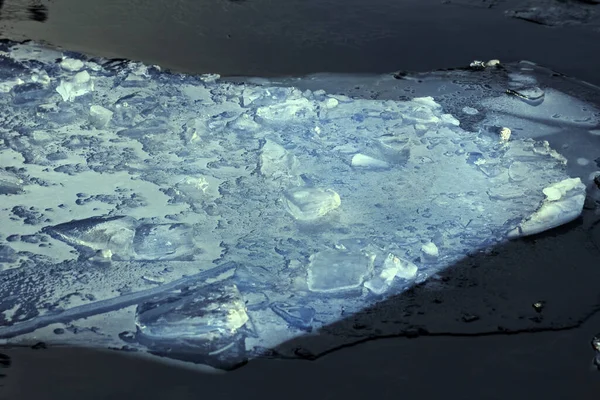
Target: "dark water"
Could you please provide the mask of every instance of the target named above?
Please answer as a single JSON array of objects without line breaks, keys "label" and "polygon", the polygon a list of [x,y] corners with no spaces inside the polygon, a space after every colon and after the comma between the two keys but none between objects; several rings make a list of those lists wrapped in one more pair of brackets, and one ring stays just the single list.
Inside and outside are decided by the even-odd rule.
[{"label": "dark water", "polygon": [[2,35],[11,38],[40,40],[69,49],[107,56],[136,59],[185,72],[259,76],[294,75],[322,72],[380,73],[401,70],[420,71],[466,65],[475,59],[499,59],[504,62],[526,59],[593,83],[600,84],[597,44],[600,35],[594,26],[584,23],[555,28],[505,16],[503,11],[524,3],[511,0],[503,1],[460,0],[453,1],[425,0],[394,1],[384,0],[284,0],[187,0],[183,1],[137,0],[130,1],[114,0],[97,1],[59,0],[48,2],[25,0],[4,1],[1,16],[4,20]]}]

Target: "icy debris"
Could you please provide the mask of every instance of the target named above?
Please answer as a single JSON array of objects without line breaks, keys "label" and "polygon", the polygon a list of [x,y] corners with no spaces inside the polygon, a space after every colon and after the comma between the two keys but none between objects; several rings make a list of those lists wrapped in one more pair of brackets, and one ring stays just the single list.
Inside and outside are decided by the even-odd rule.
[{"label": "icy debris", "polygon": [[254,119],[248,114],[244,113],[239,116],[232,121],[228,122],[227,125],[230,128],[243,132],[247,132],[251,133],[259,131],[261,127],[261,125],[254,121]]},{"label": "icy debris", "polygon": [[315,220],[324,216],[341,205],[340,195],[331,189],[301,187],[288,190],[284,195],[283,201],[288,212],[296,219],[302,221],[310,221]]},{"label": "icy debris", "polygon": [[585,199],[585,186],[579,178],[569,178],[551,185],[543,189],[543,192],[546,197],[539,209],[532,215],[508,233],[508,238],[513,238],[531,235],[545,231],[559,226],[569,222],[575,219],[581,214]]},{"label": "icy debris", "polygon": [[512,133],[510,129],[506,127],[502,127],[499,131],[500,140],[503,142],[508,142],[510,139]]},{"label": "icy debris", "polygon": [[225,369],[229,369],[246,360],[245,355],[244,336],[240,331],[249,320],[244,300],[236,286],[232,284],[220,285],[215,284],[206,287],[194,286],[178,292],[167,293],[139,305],[136,311],[136,323],[137,331],[135,339],[142,344],[147,346],[153,353],[187,361],[199,362]]},{"label": "icy debris", "polygon": [[48,234],[75,247],[90,257],[95,256],[97,251],[105,251],[110,250],[113,259],[118,260],[130,260],[133,256],[133,240],[135,233],[136,220],[130,217],[119,217],[106,218],[96,217],[81,220],[77,220],[57,225],[44,228],[43,231]]},{"label": "icy debris", "polygon": [[90,108],[90,122],[96,129],[101,129],[107,126],[113,116],[113,112],[101,106],[97,105],[92,105]]},{"label": "icy debris", "polygon": [[375,276],[364,284],[365,287],[375,294],[380,295],[386,292],[392,284],[396,277],[408,280],[411,280],[415,278],[418,270],[417,266],[409,261],[401,259],[390,253],[387,257],[380,271],[376,272]]},{"label": "icy debris", "polygon": [[84,63],[81,60],[64,57],[60,63],[61,68],[68,71],[74,72],[79,71],[84,67]]},{"label": "icy debris", "polygon": [[161,298],[141,304],[138,308],[136,314],[136,324],[141,334],[147,338],[156,339],[198,339],[213,340],[221,336],[228,336],[233,334],[249,321],[243,298],[235,285],[217,285],[169,294]]},{"label": "icy debris", "polygon": [[428,262],[436,262],[439,256],[439,251],[437,246],[432,242],[428,242],[428,243],[422,245],[421,248],[422,257],[423,261]]},{"label": "icy debris", "polygon": [[0,195],[13,194],[17,194],[22,192],[24,183],[22,179],[15,175],[10,172],[0,169]]},{"label": "icy debris", "polygon": [[567,164],[567,160],[564,156],[560,154],[555,150],[550,147],[549,142],[544,140],[545,141],[537,141],[532,144],[532,151],[537,154],[542,155],[546,155],[550,156],[555,159],[562,164],[565,165]]},{"label": "icy debris", "polygon": [[411,144],[408,138],[394,135],[385,135],[376,140],[377,148],[386,161],[393,164],[404,164],[409,160]]},{"label": "icy debris", "polygon": [[312,324],[316,312],[314,308],[307,306],[292,305],[280,302],[275,302],[270,305],[272,311],[286,321],[290,325],[301,330],[312,332]]},{"label": "icy debris", "polygon": [[311,256],[308,271],[307,282],[309,290],[316,292],[328,293],[351,290],[359,287],[372,270],[373,266],[374,256],[337,249],[331,249],[322,251]]},{"label": "icy debris", "polygon": [[108,265],[111,263],[112,259],[112,251],[109,249],[102,249],[104,250],[99,250],[95,252],[97,253],[88,260],[92,262],[101,265]]},{"label": "icy debris", "polygon": [[358,153],[353,156],[350,164],[354,167],[362,168],[375,169],[384,169],[389,167],[389,164],[387,162],[368,156],[364,154]]},{"label": "icy debris", "polygon": [[63,101],[72,101],[76,98],[84,95],[91,92],[94,88],[94,84],[92,79],[87,71],[83,71],[78,73],[69,81],[62,80],[56,90],[62,97]]},{"label": "icy debris", "polygon": [[291,154],[282,146],[271,140],[265,140],[262,146],[258,167],[262,175],[269,178],[276,179],[290,175],[295,168],[297,164],[295,157]]},{"label": "icy debris", "polygon": [[133,241],[133,245],[135,253],[135,259],[142,260],[185,260],[189,261],[193,260],[195,246],[193,240],[191,225],[181,223],[173,224],[143,224],[136,229]]},{"label": "icy debris", "polygon": [[13,97],[13,102],[15,105],[24,106],[40,104],[45,102],[51,94],[49,89],[44,84],[37,82],[30,82],[14,86],[11,90]]},{"label": "icy debris", "polygon": [[256,116],[265,122],[282,123],[288,123],[293,120],[295,124],[304,120],[310,120],[316,118],[315,104],[306,98],[301,98],[297,99],[285,100],[279,103],[263,107],[256,108]]},{"label": "icy debris", "polygon": [[18,78],[17,78],[13,80],[9,80],[1,82],[0,83],[0,92],[5,93],[7,93],[11,91],[14,87],[22,84],[25,83],[22,79]]}]

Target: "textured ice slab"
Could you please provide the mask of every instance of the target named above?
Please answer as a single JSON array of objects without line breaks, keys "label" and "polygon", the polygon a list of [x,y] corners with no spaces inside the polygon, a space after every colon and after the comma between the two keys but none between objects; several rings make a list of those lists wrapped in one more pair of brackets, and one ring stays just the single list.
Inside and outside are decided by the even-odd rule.
[{"label": "textured ice slab", "polygon": [[[480,98],[453,97],[439,88],[411,96],[339,93],[325,83],[309,79],[289,83],[226,81],[214,76],[195,77],[165,73],[158,68],[129,62],[71,58],[28,44],[3,47],[0,142],[0,336],[12,342],[67,340],[55,332],[69,332],[74,343],[132,349],[231,369],[256,355],[269,354],[282,342],[327,326],[430,277],[471,253],[513,237],[548,230],[580,215],[585,184],[573,177],[591,176],[595,163],[571,162],[575,146],[552,145],[540,132],[553,132],[550,124],[535,125],[543,113],[559,111],[571,130],[581,126],[588,138],[598,124],[596,110],[545,87],[521,69],[507,71],[501,92],[480,84]],[[456,80],[446,79],[445,91],[460,86],[470,75],[462,71]],[[387,83],[373,86],[385,93],[396,81],[389,75]],[[583,152],[576,157],[592,161],[598,157]],[[425,86],[433,74],[419,77]],[[528,112],[538,119],[527,120]]]},{"label": "textured ice slab", "polygon": [[538,210],[514,229],[507,234],[512,238],[522,236],[526,236],[542,232],[556,227],[572,221],[578,217],[581,213],[583,208],[586,196],[586,187],[579,178],[571,178],[553,184],[543,189],[543,192],[546,197]]}]

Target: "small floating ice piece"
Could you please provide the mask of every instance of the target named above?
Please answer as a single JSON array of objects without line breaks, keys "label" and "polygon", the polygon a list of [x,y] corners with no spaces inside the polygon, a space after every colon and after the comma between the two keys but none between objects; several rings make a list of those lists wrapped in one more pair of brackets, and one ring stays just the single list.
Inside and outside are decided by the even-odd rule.
[{"label": "small floating ice piece", "polygon": [[339,195],[331,189],[313,188],[296,188],[286,192],[283,199],[285,205],[288,211],[295,219],[303,221],[309,221],[318,219],[341,205],[341,200]]},{"label": "small floating ice piece", "polygon": [[354,155],[351,161],[351,165],[354,167],[365,168],[380,169],[389,168],[389,164],[386,162],[360,153],[355,155]]},{"label": "small floating ice piece", "polygon": [[101,106],[97,105],[92,105],[90,108],[90,114],[89,118],[90,122],[95,128],[100,129],[104,128],[109,122],[112,118],[113,112]]},{"label": "small floating ice piece", "polygon": [[579,178],[569,178],[551,185],[542,190],[546,197],[539,209],[532,215],[508,233],[508,238],[513,238],[531,235],[545,231],[559,226],[569,222],[575,219],[581,214],[585,199],[585,186]]},{"label": "small floating ice piece", "polygon": [[418,269],[416,265],[406,260],[403,260],[390,253],[386,259],[380,272],[378,273],[371,279],[364,284],[365,287],[375,294],[379,295],[385,293],[389,288],[396,277],[408,280],[413,279],[416,275]]},{"label": "small floating ice piece", "polygon": [[322,251],[311,256],[308,271],[307,283],[309,290],[315,292],[330,293],[355,289],[360,286],[373,267],[373,258],[361,253],[355,253],[342,250],[335,250],[331,249]]},{"label": "small floating ice piece", "polygon": [[60,84],[55,90],[60,94],[64,101],[73,101],[77,97],[84,95],[94,90],[94,85],[92,79],[87,71],[83,71],[78,73],[69,81],[62,80]]}]

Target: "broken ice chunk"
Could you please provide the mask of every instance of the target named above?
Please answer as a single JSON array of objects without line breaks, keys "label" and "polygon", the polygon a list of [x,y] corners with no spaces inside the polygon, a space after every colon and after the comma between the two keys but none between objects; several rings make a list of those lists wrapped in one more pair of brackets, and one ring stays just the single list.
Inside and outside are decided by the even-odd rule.
[{"label": "broken ice chunk", "polygon": [[306,306],[295,306],[279,302],[271,303],[271,308],[275,314],[279,316],[292,326],[305,331],[312,331],[312,324],[316,311],[312,307]]},{"label": "broken ice chunk", "polygon": [[118,261],[131,259],[133,254],[132,247],[135,230],[136,220],[130,217],[123,217],[119,216],[109,218],[95,217],[82,220],[76,220],[54,226],[45,227],[42,231],[57,239],[65,242],[84,252],[83,256],[94,257],[98,250],[110,250],[113,258]]},{"label": "broken ice chunk", "polygon": [[81,70],[84,66],[84,64],[81,60],[69,58],[64,58],[60,63],[61,68],[65,70],[73,72]]},{"label": "broken ice chunk", "polygon": [[428,262],[436,262],[439,256],[439,252],[438,247],[432,242],[430,242],[423,245],[422,245],[421,249],[423,261]]},{"label": "broken ice chunk", "polygon": [[382,169],[390,167],[387,162],[359,153],[354,155],[351,161],[351,165],[354,167],[376,169]]},{"label": "broken ice chunk", "polygon": [[314,254],[310,258],[307,281],[308,287],[311,291],[324,293],[351,290],[359,287],[363,282],[366,276],[371,272],[373,265],[374,257],[363,254],[331,249]]},{"label": "broken ice chunk", "polygon": [[536,212],[508,233],[508,238],[513,238],[531,235],[545,231],[559,226],[569,222],[575,219],[581,214],[585,200],[585,185],[581,182],[580,178],[569,178],[551,185],[542,190],[546,197],[541,206]]},{"label": "broken ice chunk", "polygon": [[261,174],[266,177],[276,179],[289,174],[296,164],[296,160],[294,156],[288,153],[284,147],[270,140],[266,140],[262,148],[258,166]]},{"label": "broken ice chunk", "polygon": [[403,164],[407,162],[410,157],[410,143],[407,138],[394,135],[385,135],[377,140],[377,148],[388,162],[395,164]]},{"label": "broken ice chunk", "polygon": [[325,215],[331,211],[337,208],[341,205],[340,195],[331,189],[313,188],[302,188],[289,189],[285,194],[283,200],[288,212],[297,220],[306,221],[315,220]]},{"label": "broken ice chunk", "polygon": [[136,230],[133,240],[134,250],[136,254],[136,259],[145,260],[193,260],[194,250],[194,246],[191,226],[183,223],[177,223],[173,224],[146,224],[139,226]]},{"label": "broken ice chunk", "polygon": [[150,349],[152,353],[188,361],[205,363],[220,368],[229,369],[246,361],[245,352],[244,335],[239,331],[249,320],[243,298],[235,285],[211,285],[207,287],[196,286],[177,293],[172,292],[146,302],[138,306],[135,321],[137,329],[136,340]]},{"label": "broken ice chunk", "polygon": [[92,105],[90,108],[90,114],[89,118],[90,122],[95,128],[100,129],[104,128],[109,122],[113,116],[113,112],[101,106],[97,105]]},{"label": "broken ice chunk", "polygon": [[364,286],[375,294],[380,295],[387,291],[391,285],[395,277],[409,280],[415,277],[418,269],[416,265],[407,260],[403,260],[390,253],[386,259],[381,270],[369,281],[365,282]]},{"label": "broken ice chunk", "polygon": [[213,285],[205,288],[168,294],[162,298],[146,302],[138,306],[136,313],[136,324],[142,335],[149,338],[164,339],[212,339],[216,336],[233,334],[249,320],[242,296],[234,284],[221,286]]},{"label": "broken ice chunk", "polygon": [[77,97],[84,95],[94,90],[94,85],[92,79],[87,71],[83,71],[78,73],[69,81],[62,80],[60,84],[55,90],[60,94],[64,101],[73,101]]},{"label": "broken ice chunk", "polygon": [[231,121],[227,123],[227,127],[243,132],[257,132],[260,128],[260,124],[254,121],[252,117],[245,113]]},{"label": "broken ice chunk", "polygon": [[316,118],[315,106],[312,102],[305,98],[301,98],[284,101],[280,103],[258,108],[256,111],[256,116],[260,119],[266,122],[285,123],[292,121],[306,120]]},{"label": "broken ice chunk", "polygon": [[0,194],[17,194],[22,192],[23,180],[17,176],[7,171],[0,170]]}]

